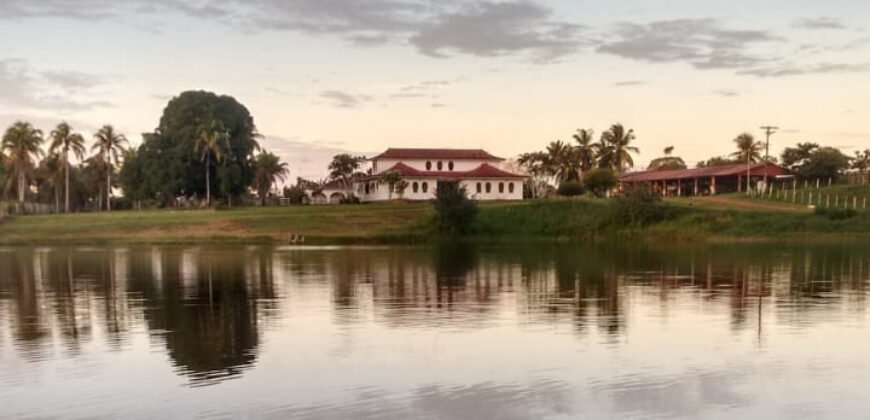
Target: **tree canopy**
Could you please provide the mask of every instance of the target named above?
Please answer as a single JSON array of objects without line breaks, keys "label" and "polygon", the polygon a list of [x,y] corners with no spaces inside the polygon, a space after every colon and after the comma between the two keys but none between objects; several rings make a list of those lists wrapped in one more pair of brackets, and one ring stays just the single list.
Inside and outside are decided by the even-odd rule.
[{"label": "tree canopy", "polygon": [[[259,149],[257,130],[253,118],[246,107],[232,97],[204,91],[187,91],[172,99],[166,107],[155,131],[144,135],[142,144],[126,165],[121,175],[125,190],[129,189],[139,196],[167,202],[179,196],[189,197],[196,196],[204,197],[208,188],[222,198],[241,196],[252,183],[255,173],[254,151]],[[197,151],[197,146],[203,125],[212,120],[226,132],[228,146],[219,164],[213,166],[211,160],[205,161]],[[210,182],[206,186],[207,176]]]}]

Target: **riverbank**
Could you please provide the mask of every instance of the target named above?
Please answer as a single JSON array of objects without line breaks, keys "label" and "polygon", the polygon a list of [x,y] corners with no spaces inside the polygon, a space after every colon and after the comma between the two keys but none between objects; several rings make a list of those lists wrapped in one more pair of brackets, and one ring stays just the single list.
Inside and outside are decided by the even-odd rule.
[{"label": "riverbank", "polygon": [[[420,243],[435,240],[432,226],[433,210],[429,203],[391,203],[383,204],[336,206],[303,206],[214,210],[160,210],[15,217],[0,222],[0,244],[4,245],[232,243],[275,243],[337,244],[348,243]],[[870,211],[857,211],[849,213],[816,213],[805,209],[753,210],[719,201],[713,203],[689,200],[666,201],[663,205],[667,210],[665,218],[641,225],[628,224],[616,217],[610,201],[593,199],[556,199],[556,200],[482,204],[474,228],[473,240],[567,240],[609,238],[637,238],[716,241],[743,240],[870,237]]]}]

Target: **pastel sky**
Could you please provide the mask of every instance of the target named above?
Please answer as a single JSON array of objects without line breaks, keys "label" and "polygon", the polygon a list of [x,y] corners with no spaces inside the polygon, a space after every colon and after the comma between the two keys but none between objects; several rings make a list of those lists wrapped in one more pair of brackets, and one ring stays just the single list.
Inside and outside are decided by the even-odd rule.
[{"label": "pastel sky", "polygon": [[445,0],[0,0],[0,126],[25,118],[46,131],[64,119],[86,134],[109,122],[138,144],[143,132],[153,130],[168,99],[187,89],[205,89],[234,96],[251,110],[266,145],[290,163],[293,176],[323,177],[327,158],[340,150],[371,154],[387,147],[480,147],[506,157],[542,148],[551,140],[568,140],[576,128],[592,128],[598,134],[616,121],[634,129],[641,152],[635,162],[642,167],[669,145],[689,163],[731,152],[733,137],[746,130],[761,137],[760,125],[774,124],[783,128],[771,139],[774,152],[799,141],[814,141],[851,151],[870,147],[870,9],[865,0],[618,0],[505,0],[501,1]]}]

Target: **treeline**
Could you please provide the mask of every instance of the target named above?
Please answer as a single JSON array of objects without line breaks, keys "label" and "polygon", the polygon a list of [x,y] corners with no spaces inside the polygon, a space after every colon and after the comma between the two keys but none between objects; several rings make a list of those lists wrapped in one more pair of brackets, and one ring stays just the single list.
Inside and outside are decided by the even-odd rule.
[{"label": "treeline", "polygon": [[[216,200],[227,204],[252,200],[254,193],[262,202],[268,197],[273,186],[287,175],[288,167],[277,156],[261,148],[253,118],[245,107],[233,98],[203,91],[187,91],[172,99],[164,110],[158,126],[153,132],[144,134],[142,144],[133,148],[125,137],[108,124],[96,132],[89,148],[85,137],[64,121],[47,135],[27,122],[17,122],[5,131],[0,149],[0,197],[19,202],[41,203],[53,206],[56,211],[72,211],[126,208],[148,206],[209,206]],[[120,199],[113,200],[113,192],[119,189],[124,193]]]}]

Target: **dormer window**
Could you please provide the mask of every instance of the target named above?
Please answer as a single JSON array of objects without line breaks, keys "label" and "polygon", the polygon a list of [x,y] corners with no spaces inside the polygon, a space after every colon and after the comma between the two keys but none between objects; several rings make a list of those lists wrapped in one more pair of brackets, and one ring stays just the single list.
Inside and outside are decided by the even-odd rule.
[{"label": "dormer window", "polygon": [[428,171],[432,169],[432,163],[431,161],[427,161],[426,164],[426,170]]},{"label": "dormer window", "polygon": [[454,169],[454,163],[453,161],[449,161],[448,163],[448,167],[449,171],[453,171]]},{"label": "dormer window", "polygon": [[437,163],[437,167],[438,171],[442,171],[443,169],[443,163],[442,161],[438,161]]}]

